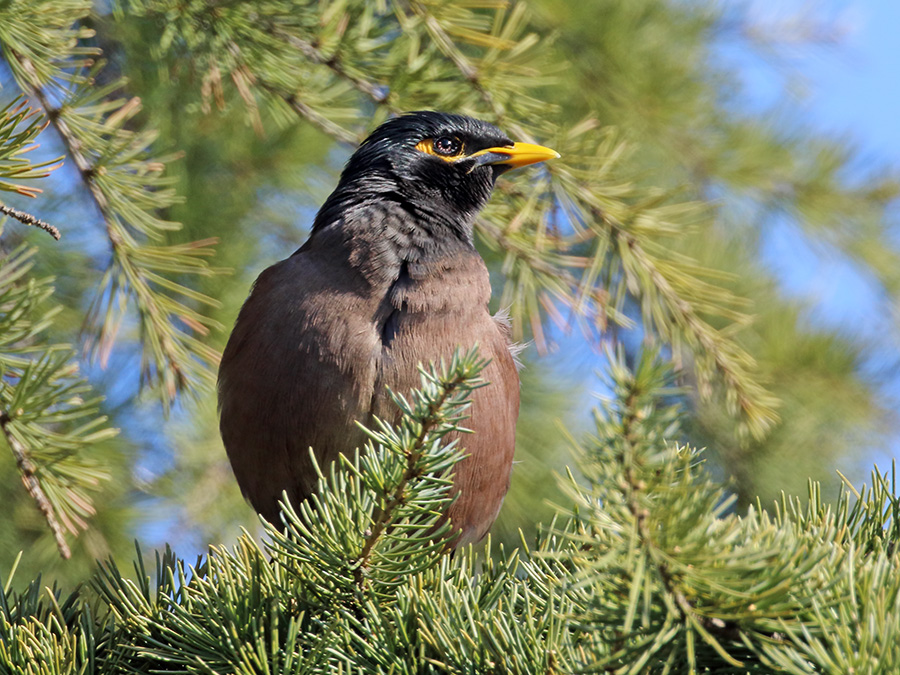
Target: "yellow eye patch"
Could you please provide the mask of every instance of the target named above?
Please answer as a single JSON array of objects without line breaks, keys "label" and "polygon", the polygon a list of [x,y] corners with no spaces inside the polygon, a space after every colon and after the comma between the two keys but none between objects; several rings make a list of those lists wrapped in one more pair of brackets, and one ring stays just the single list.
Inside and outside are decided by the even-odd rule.
[{"label": "yellow eye patch", "polygon": [[425,139],[421,141],[416,145],[416,149],[427,154],[432,155],[449,162],[455,161],[465,156],[463,145],[458,139],[449,137],[441,137],[436,139]]}]

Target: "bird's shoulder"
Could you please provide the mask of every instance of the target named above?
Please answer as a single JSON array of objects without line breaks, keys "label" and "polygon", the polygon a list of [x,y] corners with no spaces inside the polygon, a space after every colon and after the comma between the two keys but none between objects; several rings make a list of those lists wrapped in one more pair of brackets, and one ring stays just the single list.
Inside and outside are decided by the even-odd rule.
[{"label": "bird's shoulder", "polygon": [[300,253],[268,267],[259,276],[241,310],[223,356],[222,374],[226,377],[239,368],[236,364],[249,360],[255,364],[270,363],[276,368],[289,367],[303,371],[318,361],[343,362],[351,357],[367,357],[377,346],[378,337],[370,318],[376,313],[380,299],[370,291],[364,279],[352,270],[337,268],[316,254]]}]

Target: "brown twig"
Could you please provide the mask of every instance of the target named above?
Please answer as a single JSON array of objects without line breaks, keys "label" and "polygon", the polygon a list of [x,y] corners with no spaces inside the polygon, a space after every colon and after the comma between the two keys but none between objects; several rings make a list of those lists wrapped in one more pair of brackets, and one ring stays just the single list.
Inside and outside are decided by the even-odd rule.
[{"label": "brown twig", "polygon": [[7,442],[15,458],[17,467],[21,474],[23,483],[29,494],[35,502],[46,520],[55,540],[61,556],[65,559],[71,558],[71,552],[64,537],[63,530],[57,519],[52,505],[40,485],[37,475],[37,469],[28,456],[28,451],[18,438],[13,434],[8,425],[13,421],[7,411],[0,411],[0,424]]},{"label": "brown twig", "polygon": [[30,214],[2,204],[0,204],[0,212],[17,220],[24,224],[33,226],[48,232],[55,240],[60,240],[61,234],[59,230],[45,221],[41,220]]},{"label": "brown twig", "polygon": [[59,135],[80,176],[91,195],[106,224],[108,236],[114,249],[122,243],[121,235],[114,230],[115,217],[112,211],[106,196],[93,179],[95,170],[82,151],[81,144],[60,114],[61,110],[53,104],[43,87],[38,75],[29,59],[18,54],[13,54],[28,77],[28,84],[32,96],[36,99],[43,109],[48,119]]}]

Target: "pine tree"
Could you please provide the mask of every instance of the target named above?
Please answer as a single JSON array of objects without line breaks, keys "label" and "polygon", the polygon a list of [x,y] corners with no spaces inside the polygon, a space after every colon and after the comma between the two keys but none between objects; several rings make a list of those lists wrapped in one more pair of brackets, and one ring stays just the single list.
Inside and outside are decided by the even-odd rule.
[{"label": "pine tree", "polygon": [[[609,342],[611,400],[597,410],[593,437],[569,442],[578,465],[558,486],[554,519],[536,536],[447,556],[436,524],[459,448],[440,442],[447,429],[464,421],[467,392],[479,385],[477,353],[423,370],[422,390],[398,401],[403,422],[371,429],[367,451],[324,470],[315,502],[285,508],[286,534],[267,527],[262,542],[247,533],[233,546],[214,546],[192,567],[167,548],[151,578],[138,548],[133,578],[120,572],[121,523],[80,536],[87,558],[113,556],[83,588],[45,590],[29,562],[5,584],[0,609],[0,663],[13,672],[841,672],[895,672],[899,654],[898,498],[893,478],[876,471],[862,495],[848,486],[830,505],[812,482],[808,501],[784,496],[774,509],[753,500],[762,464],[808,452],[839,452],[847,435],[869,433],[882,420],[875,397],[856,372],[854,347],[837,335],[810,335],[751,254],[760,244],[750,230],[772,208],[794,214],[810,236],[824,238],[869,266],[889,295],[896,291],[896,253],[884,243],[884,209],[897,188],[881,174],[863,188],[840,183],[846,147],[730,113],[725,71],[708,66],[711,40],[740,21],[713,6],[647,0],[597,5],[526,3],[339,0],[319,3],[134,0],[96,9],[84,0],[11,0],[0,4],[0,46],[13,94],[0,111],[0,208],[6,216],[0,272],[0,415],[11,474],[22,477],[9,551],[35,540],[36,517],[65,556],[72,535],[122,487],[139,435],[128,433],[137,410],[158,420],[169,410],[183,458],[155,487],[181,495],[192,526],[215,542],[250,520],[222,463],[204,455],[216,434],[208,389],[221,340],[248,282],[247,261],[296,244],[295,207],[314,208],[329,186],[306,166],[337,165],[355,143],[389,114],[421,108],[448,109],[494,121],[516,138],[540,140],[560,151],[563,161],[500,184],[476,231],[518,335],[546,351],[559,328],[576,327],[596,343]],[[704,439],[736,474],[739,500],[709,476],[689,440]],[[288,214],[259,214],[257,190],[291,195]],[[806,380],[836,382],[845,403],[783,375],[787,363]],[[556,449],[568,440],[542,423],[542,443]],[[803,432],[816,419],[827,423],[811,447]],[[77,190],[46,180],[68,171]],[[79,340],[91,358],[85,361],[68,345]],[[114,389],[130,377],[127,403]],[[127,432],[120,441],[106,415]]]}]

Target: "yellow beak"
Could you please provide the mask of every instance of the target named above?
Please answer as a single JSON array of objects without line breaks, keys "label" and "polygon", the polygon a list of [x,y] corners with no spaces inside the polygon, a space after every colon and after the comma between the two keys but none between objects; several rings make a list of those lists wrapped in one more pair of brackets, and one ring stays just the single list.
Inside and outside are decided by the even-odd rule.
[{"label": "yellow beak", "polygon": [[470,155],[468,159],[476,159],[477,164],[493,164],[507,166],[514,168],[520,167],[560,157],[559,153],[549,148],[535,144],[516,142],[510,147],[495,147],[484,149]]}]

